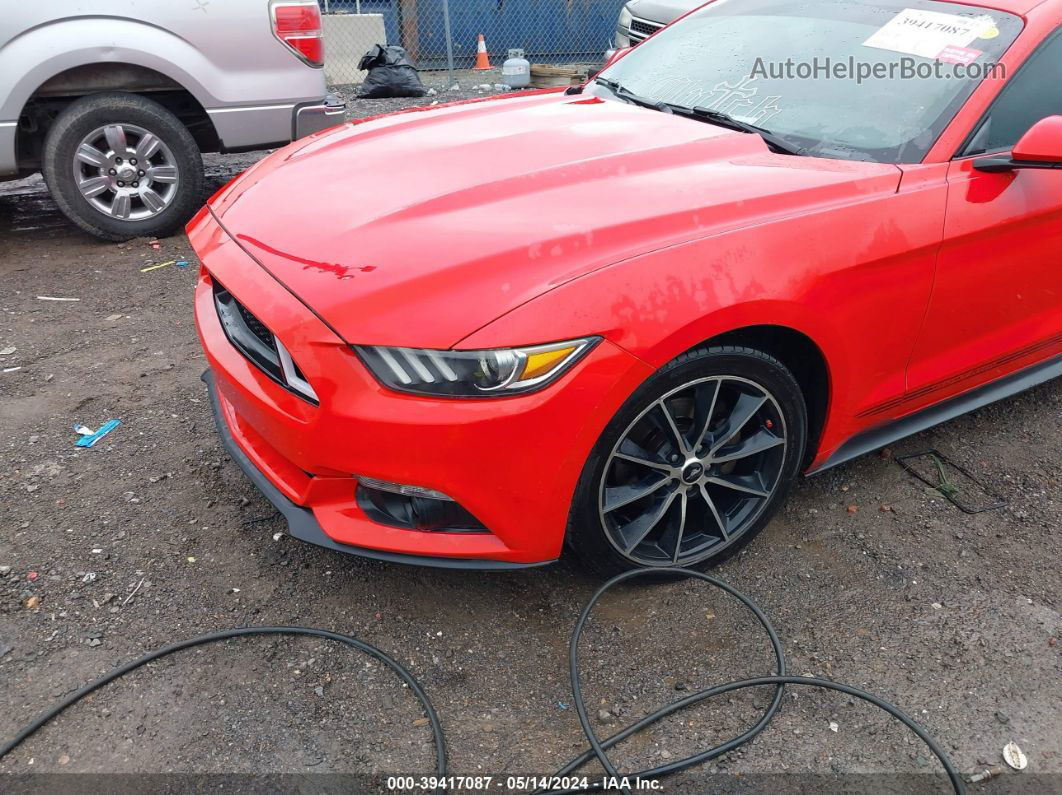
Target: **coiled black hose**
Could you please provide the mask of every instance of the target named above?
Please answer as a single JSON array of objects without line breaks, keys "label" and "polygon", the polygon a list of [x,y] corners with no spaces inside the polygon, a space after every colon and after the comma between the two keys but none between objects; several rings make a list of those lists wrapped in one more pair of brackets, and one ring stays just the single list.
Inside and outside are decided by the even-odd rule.
[{"label": "coiled black hose", "polygon": [[[720,756],[748,742],[765,730],[780,706],[785,687],[790,685],[822,688],[844,693],[877,706],[905,725],[921,739],[942,764],[957,795],[965,795],[964,783],[944,750],[917,722],[893,705],[865,691],[829,680],[787,675],[784,655],[778,634],[760,608],[747,596],[725,583],[704,573],[682,568],[660,568],[632,571],[616,576],[601,586],[585,605],[573,629],[569,650],[569,667],[575,708],[590,749],[561,767],[553,776],[564,776],[596,758],[610,777],[632,781],[656,779],[680,772]],[[580,681],[578,645],[592,610],[604,594],[618,584],[634,578],[656,576],[696,578],[735,597],[750,610],[768,635],[776,660],[776,675],[732,681],[693,693],[660,708],[604,740],[597,736],[589,721]],[[773,685],[775,693],[771,703],[755,724],[740,735],[709,749],[662,766],[630,773],[620,773],[607,754],[607,750],[667,716],[712,697],[744,689]],[[21,730],[15,737],[0,748],[1,759],[66,709],[101,687],[150,662],[178,651],[223,640],[254,635],[312,636],[339,642],[373,657],[383,663],[408,685],[422,706],[431,726],[436,754],[436,777],[443,781],[448,775],[447,751],[441,722],[425,690],[404,666],[376,647],[351,636],[315,628],[281,627],[247,627],[211,633],[166,646],[119,667],[76,691]],[[603,789],[600,782],[584,790],[570,790],[566,792],[593,791]]]},{"label": "coiled black hose", "polygon": [[[630,780],[661,778],[709,761],[748,742],[765,730],[777,711],[786,685],[808,686],[834,690],[868,702],[886,711],[914,732],[941,762],[957,795],[965,795],[964,783],[945,752],[935,740],[910,717],[893,705],[865,691],[828,680],[786,675],[785,659],[777,633],[763,612],[750,598],[731,586],[702,572],[679,568],[655,568],[630,571],[608,580],[587,602],[574,627],[569,646],[569,670],[573,692],[573,699],[583,731],[591,748],[561,768],[556,775],[566,775],[596,757],[609,776],[618,779],[625,777]],[[580,681],[578,645],[592,610],[605,593],[619,583],[636,578],[652,576],[696,578],[731,595],[748,607],[767,634],[776,658],[776,675],[734,681],[696,692],[660,708],[603,741],[598,738],[589,721]],[[620,773],[605,753],[609,748],[667,716],[712,697],[743,689],[772,685],[776,687],[775,697],[757,723],[739,736],[707,750],[659,767],[630,773]],[[601,790],[601,784],[595,784],[586,791]],[[630,795],[629,789],[622,789],[626,795]]]}]

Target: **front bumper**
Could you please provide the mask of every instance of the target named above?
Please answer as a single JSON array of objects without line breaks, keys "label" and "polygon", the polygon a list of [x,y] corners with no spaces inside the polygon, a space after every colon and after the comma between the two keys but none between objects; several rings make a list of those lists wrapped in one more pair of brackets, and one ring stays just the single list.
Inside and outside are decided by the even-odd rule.
[{"label": "front bumper", "polygon": [[550,562],[523,564],[498,561],[429,557],[391,553],[363,548],[357,548],[338,543],[327,535],[310,510],[291,501],[278,489],[242,450],[230,430],[216,387],[213,373],[209,370],[203,373],[202,379],[207,386],[216,427],[225,449],[267,500],[279,511],[287,522],[289,535],[302,541],[340,552],[389,562],[449,568],[504,570],[540,566]]},{"label": "front bumper", "polygon": [[[255,483],[287,518],[294,536],[335,549],[382,559],[456,567],[503,568],[551,562],[560,556],[571,502],[584,463],[604,426],[622,402],[651,371],[644,363],[605,340],[556,383],[537,393],[501,399],[467,400],[435,399],[399,394],[383,388],[341,339],[231,239],[206,210],[189,225],[190,240],[204,264],[196,294],[196,323],[210,369],[215,410],[226,446]],[[377,523],[363,511],[356,497],[356,475],[437,490],[451,496],[489,530],[485,533],[421,532]],[[288,392],[260,371],[229,342],[218,318],[212,295],[216,279],[284,343],[321,400],[317,407]]]},{"label": "front bumper", "polygon": [[335,94],[328,94],[321,102],[305,104],[296,107],[293,112],[293,141],[334,126],[344,121],[347,104]]}]

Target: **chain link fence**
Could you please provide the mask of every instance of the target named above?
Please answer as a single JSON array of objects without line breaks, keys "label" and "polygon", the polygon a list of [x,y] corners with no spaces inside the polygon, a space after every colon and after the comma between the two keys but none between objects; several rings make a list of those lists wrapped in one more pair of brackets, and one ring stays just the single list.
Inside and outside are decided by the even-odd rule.
[{"label": "chain link fence", "polygon": [[[356,68],[361,57],[375,44],[401,45],[418,68],[424,85],[437,90],[454,85],[495,84],[503,82],[500,69],[510,49],[521,49],[532,65],[532,85],[568,84],[568,73],[582,73],[600,66],[613,41],[619,12],[626,0],[319,0],[324,16],[327,79],[332,86],[352,86],[362,83],[365,73]],[[483,34],[491,71],[476,70],[478,35]]]}]

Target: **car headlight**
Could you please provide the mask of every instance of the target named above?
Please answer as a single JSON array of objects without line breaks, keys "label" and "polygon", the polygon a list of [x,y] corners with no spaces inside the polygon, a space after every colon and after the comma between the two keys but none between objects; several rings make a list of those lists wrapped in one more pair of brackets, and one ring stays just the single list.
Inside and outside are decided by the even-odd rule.
[{"label": "car headlight", "polygon": [[618,22],[618,27],[624,30],[624,31],[629,30],[633,19],[633,14],[625,4],[620,11]]},{"label": "car headlight", "polygon": [[599,338],[584,338],[570,341],[518,348],[467,351],[355,346],[355,350],[378,380],[388,387],[397,391],[445,397],[501,397],[530,392],[546,386],[570,368],[598,342]]}]

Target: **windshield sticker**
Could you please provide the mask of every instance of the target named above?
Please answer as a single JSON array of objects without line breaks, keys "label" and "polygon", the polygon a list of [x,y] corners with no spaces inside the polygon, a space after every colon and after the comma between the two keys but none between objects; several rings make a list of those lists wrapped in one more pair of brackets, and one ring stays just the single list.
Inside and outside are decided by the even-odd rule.
[{"label": "windshield sticker", "polygon": [[978,38],[986,40],[996,38],[1001,34],[993,19],[987,18],[987,22],[985,27],[979,35]]},{"label": "windshield sticker", "polygon": [[983,53],[983,51],[971,48],[949,46],[944,48],[936,57],[936,60],[946,63],[957,64],[967,66],[975,62]]},{"label": "windshield sticker", "polygon": [[864,42],[864,46],[933,59],[937,58],[947,48],[966,48],[976,39],[995,28],[994,20],[986,15],[974,18],[932,11],[908,8],[899,13]]}]

